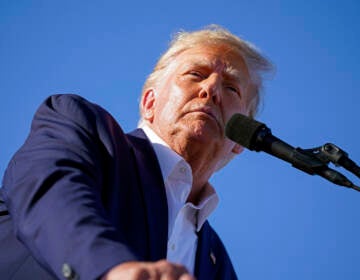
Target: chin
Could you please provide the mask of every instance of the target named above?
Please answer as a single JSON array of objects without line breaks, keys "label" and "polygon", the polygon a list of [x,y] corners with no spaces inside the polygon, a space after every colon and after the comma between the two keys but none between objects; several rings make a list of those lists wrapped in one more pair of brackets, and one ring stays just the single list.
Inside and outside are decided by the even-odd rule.
[{"label": "chin", "polygon": [[206,128],[202,128],[204,129],[193,129],[189,134],[189,138],[196,140],[205,144],[209,144],[213,143],[218,140],[219,141],[223,139],[219,134],[218,130]]}]

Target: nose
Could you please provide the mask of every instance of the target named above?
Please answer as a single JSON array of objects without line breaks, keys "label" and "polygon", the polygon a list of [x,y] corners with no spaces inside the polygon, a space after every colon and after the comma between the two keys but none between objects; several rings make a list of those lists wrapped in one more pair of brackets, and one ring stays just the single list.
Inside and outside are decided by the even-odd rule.
[{"label": "nose", "polygon": [[199,95],[200,98],[205,98],[212,99],[213,103],[218,105],[221,101],[221,83],[220,78],[218,75],[214,74],[209,76],[205,79],[202,81],[201,88]]}]

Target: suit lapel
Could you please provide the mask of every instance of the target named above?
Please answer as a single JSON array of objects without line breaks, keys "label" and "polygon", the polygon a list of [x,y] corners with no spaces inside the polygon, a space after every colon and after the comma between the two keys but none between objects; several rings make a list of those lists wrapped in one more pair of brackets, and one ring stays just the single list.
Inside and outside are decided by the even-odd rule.
[{"label": "suit lapel", "polygon": [[217,257],[213,248],[211,230],[208,222],[205,222],[202,228],[198,234],[198,244],[196,256],[195,267],[195,275],[197,278],[197,280],[210,280],[215,279],[216,268],[217,262]]},{"label": "suit lapel", "polygon": [[167,248],[167,234],[168,230],[167,226],[168,222],[168,211],[166,194],[163,180],[159,164],[155,153],[149,141],[144,133],[142,129],[138,129],[128,134],[128,138],[132,144],[134,153],[137,163],[139,180],[145,204],[148,224],[149,236],[150,260],[155,261],[166,258]]}]

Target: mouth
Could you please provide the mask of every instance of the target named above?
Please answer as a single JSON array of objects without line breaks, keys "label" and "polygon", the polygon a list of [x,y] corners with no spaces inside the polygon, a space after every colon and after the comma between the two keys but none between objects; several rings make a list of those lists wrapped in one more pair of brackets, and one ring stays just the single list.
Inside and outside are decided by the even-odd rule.
[{"label": "mouth", "polygon": [[222,126],[221,125],[218,117],[217,116],[210,107],[199,107],[201,108],[196,108],[192,110],[191,110],[187,113],[197,113],[201,115],[203,115],[211,119],[216,122],[220,129],[221,129]]}]

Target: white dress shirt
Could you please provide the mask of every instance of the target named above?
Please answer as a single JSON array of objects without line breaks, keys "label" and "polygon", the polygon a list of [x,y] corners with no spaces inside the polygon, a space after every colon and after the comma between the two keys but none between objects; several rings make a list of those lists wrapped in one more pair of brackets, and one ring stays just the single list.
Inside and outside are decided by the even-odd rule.
[{"label": "white dress shirt", "polygon": [[198,238],[197,234],[208,217],[215,209],[219,200],[214,188],[209,184],[206,185],[199,203],[196,205],[187,201],[192,185],[192,171],[190,166],[182,157],[172,150],[169,147],[157,134],[147,126],[143,126],[142,128],[152,144],[158,159],[165,185],[168,207],[168,229],[167,252],[167,260],[184,265],[190,273],[194,273],[195,258]]}]

